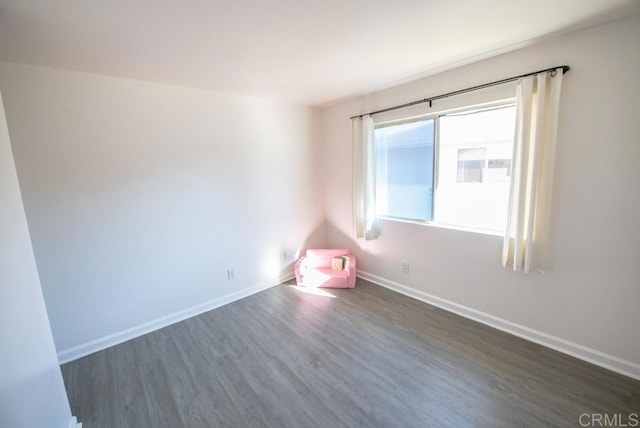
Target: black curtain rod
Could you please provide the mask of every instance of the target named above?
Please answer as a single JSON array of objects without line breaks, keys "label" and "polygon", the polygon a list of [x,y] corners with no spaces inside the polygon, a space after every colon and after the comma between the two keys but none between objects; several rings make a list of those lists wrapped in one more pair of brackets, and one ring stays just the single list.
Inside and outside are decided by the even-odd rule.
[{"label": "black curtain rod", "polygon": [[431,108],[433,101],[473,91],[506,83],[514,81],[521,78],[534,75],[557,70],[558,68],[562,68],[563,75],[564,74],[569,71],[570,67],[566,65],[563,65],[516,76],[480,85],[435,96],[387,108],[371,112],[353,116],[349,119],[360,118],[367,115],[373,115],[394,110],[408,107],[428,102]]}]

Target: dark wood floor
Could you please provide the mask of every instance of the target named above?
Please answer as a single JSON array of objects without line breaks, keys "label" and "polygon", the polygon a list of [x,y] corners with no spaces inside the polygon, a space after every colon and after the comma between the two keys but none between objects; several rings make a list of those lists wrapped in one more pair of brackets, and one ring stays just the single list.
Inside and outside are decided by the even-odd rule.
[{"label": "dark wood floor", "polygon": [[335,298],[302,293],[294,287],[283,285],[64,365],[62,369],[73,412],[86,428],[155,427],[451,427],[578,426],[581,413],[640,414],[640,383],[499,331],[465,319],[361,280],[354,290],[324,290]]}]

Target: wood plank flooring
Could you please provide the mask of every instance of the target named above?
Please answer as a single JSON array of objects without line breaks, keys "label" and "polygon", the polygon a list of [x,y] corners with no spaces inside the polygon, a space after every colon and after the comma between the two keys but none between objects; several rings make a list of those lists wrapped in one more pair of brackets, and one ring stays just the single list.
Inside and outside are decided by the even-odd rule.
[{"label": "wood plank flooring", "polygon": [[73,413],[83,424],[83,428],[160,427],[529,427],[578,426],[581,413],[621,414],[624,422],[630,413],[640,413],[640,383],[573,358],[463,318],[359,279],[356,290],[321,290],[335,297],[306,294],[292,286],[282,285],[108,349],[61,366]]}]

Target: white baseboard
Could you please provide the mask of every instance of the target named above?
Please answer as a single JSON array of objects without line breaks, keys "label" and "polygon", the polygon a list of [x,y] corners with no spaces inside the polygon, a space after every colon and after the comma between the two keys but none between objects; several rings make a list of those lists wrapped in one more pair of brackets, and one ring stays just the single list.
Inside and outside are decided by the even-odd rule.
[{"label": "white baseboard", "polygon": [[59,363],[63,364],[121,343],[189,318],[203,313],[260,292],[290,280],[296,277],[291,273],[274,280],[243,289],[227,295],[168,315],[157,319],[128,329],[120,332],[116,333],[58,352]]},{"label": "white baseboard", "polygon": [[548,334],[496,317],[482,312],[435,296],[363,271],[357,270],[357,276],[363,279],[421,301],[478,322],[555,350],[635,379],[640,380],[640,365]]}]

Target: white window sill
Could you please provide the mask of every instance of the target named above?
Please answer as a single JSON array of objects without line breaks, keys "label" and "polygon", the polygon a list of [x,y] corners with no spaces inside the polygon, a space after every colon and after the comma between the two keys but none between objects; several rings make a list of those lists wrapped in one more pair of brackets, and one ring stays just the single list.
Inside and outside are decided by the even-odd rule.
[{"label": "white window sill", "polygon": [[473,233],[492,236],[503,237],[505,233],[491,230],[473,228],[446,224],[429,221],[414,220],[402,218],[386,216],[379,216],[378,219],[380,220],[404,223],[414,224],[420,226],[432,227]]}]

